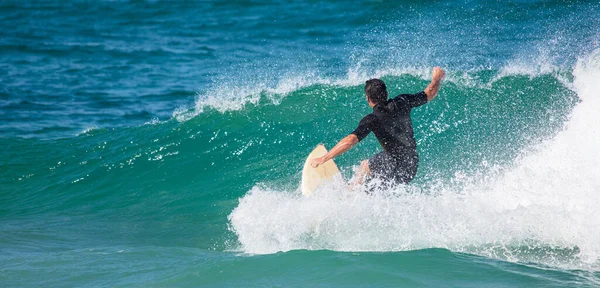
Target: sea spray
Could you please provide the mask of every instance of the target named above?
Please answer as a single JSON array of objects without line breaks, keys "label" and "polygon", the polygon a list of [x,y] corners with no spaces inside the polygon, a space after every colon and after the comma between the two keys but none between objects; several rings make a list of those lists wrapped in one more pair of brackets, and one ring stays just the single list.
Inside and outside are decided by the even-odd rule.
[{"label": "sea spray", "polygon": [[534,262],[561,267],[597,269],[600,253],[596,244],[600,239],[600,215],[597,208],[600,203],[598,180],[600,157],[597,147],[600,140],[598,110],[598,88],[595,82],[600,72],[599,52],[595,51],[589,56],[578,61],[574,71],[574,87],[581,100],[572,113],[562,132],[518,157],[512,164],[495,172],[493,177],[482,175],[486,181],[479,181],[477,177],[461,176],[460,185],[445,184],[433,186],[432,190],[420,190],[409,185],[371,195],[349,192],[339,185],[327,186],[310,198],[300,197],[298,191],[282,191],[256,186],[245,195],[229,217],[232,231],[236,233],[242,251],[249,253],[270,253],[300,249],[348,251],[403,251],[430,248],[443,248],[513,261]]}]

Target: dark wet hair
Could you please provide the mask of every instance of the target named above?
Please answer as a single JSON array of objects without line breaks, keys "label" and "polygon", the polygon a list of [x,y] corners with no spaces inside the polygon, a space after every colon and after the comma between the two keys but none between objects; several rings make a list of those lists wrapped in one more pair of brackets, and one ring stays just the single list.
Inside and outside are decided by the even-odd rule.
[{"label": "dark wet hair", "polygon": [[382,80],[378,79],[371,79],[367,81],[366,80],[365,91],[365,92],[369,100],[375,104],[382,102],[387,100],[388,95],[385,83]]}]

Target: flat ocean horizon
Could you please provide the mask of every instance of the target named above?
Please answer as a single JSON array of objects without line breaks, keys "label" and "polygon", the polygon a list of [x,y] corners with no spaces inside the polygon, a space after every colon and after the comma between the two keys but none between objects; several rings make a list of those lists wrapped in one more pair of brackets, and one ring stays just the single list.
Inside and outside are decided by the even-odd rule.
[{"label": "flat ocean horizon", "polygon": [[[0,5],[0,287],[600,287],[600,56],[600,3],[596,1],[485,1],[481,0],[419,1],[4,1]],[[312,197],[303,197],[299,189],[302,167],[309,152],[320,142],[330,148],[355,129],[362,117],[370,112],[364,93],[365,80],[379,78],[386,82],[390,95],[421,92],[429,83],[433,66],[441,66],[447,73],[437,99],[411,112],[420,161],[414,182],[371,193],[351,193],[338,182],[319,188]],[[372,134],[336,161],[345,179],[350,179],[361,161],[382,150]]]}]

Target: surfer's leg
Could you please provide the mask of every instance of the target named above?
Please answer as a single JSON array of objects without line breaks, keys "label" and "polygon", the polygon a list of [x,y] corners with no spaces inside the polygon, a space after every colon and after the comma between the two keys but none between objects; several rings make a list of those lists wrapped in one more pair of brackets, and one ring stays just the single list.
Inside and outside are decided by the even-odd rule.
[{"label": "surfer's leg", "polygon": [[369,161],[367,160],[363,160],[360,165],[358,170],[355,175],[353,179],[350,183],[350,187],[353,188],[362,185],[363,182],[365,177],[371,173],[369,166]]},{"label": "surfer's leg", "polygon": [[[366,176],[364,182],[363,186],[367,189],[367,193],[370,194],[376,190],[381,189],[386,190],[389,186],[393,184],[395,176],[394,173],[397,164],[396,159],[387,152],[383,151],[378,153],[369,159],[368,163],[370,170],[370,174]],[[376,179],[379,181],[372,181]]]},{"label": "surfer's leg", "polygon": [[389,155],[384,151],[381,152],[374,155],[374,156],[367,160],[362,161],[358,171],[357,172],[351,185],[353,188],[364,183],[370,179],[372,179],[375,177],[380,177],[384,176],[391,171],[388,166],[391,160]]}]

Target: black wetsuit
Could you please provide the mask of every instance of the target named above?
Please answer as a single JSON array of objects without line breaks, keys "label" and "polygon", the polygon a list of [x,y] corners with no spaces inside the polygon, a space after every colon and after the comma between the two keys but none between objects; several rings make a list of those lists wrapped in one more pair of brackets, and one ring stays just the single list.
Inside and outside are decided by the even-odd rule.
[{"label": "black wetsuit", "polygon": [[402,94],[379,104],[373,107],[373,113],[367,115],[360,121],[359,126],[351,133],[358,137],[359,141],[363,139],[371,132],[373,132],[384,150],[369,159],[369,167],[374,176],[387,180],[391,180],[397,183],[409,183],[417,173],[418,157],[410,113],[411,109],[427,103],[427,96],[424,91],[414,94]]}]

